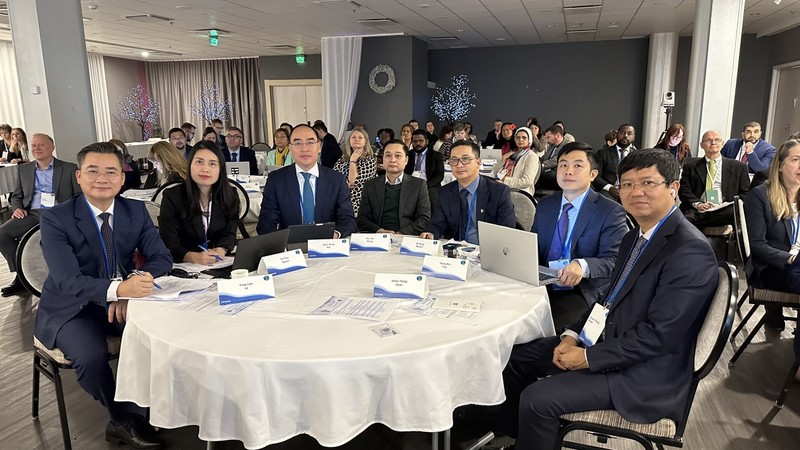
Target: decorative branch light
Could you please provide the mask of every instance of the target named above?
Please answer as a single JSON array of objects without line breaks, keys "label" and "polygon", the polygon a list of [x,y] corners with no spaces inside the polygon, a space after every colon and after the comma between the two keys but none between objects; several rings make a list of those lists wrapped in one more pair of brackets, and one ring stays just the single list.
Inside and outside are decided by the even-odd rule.
[{"label": "decorative branch light", "polygon": [[120,115],[124,120],[136,122],[141,129],[142,136],[142,140],[148,140],[151,136],[151,127],[155,124],[159,114],[158,111],[159,103],[146,93],[142,85],[140,84],[126,92],[125,97],[120,97],[117,102],[117,108]]},{"label": "decorative branch light", "polygon": [[471,110],[475,106],[472,102],[476,99],[476,95],[471,93],[468,84],[469,80],[467,76],[463,74],[452,77],[452,85],[443,88],[437,87],[431,99],[431,110],[439,119],[451,125],[467,118]]},{"label": "decorative branch light", "polygon": [[203,89],[190,107],[190,111],[195,115],[200,117],[207,123],[211,123],[212,120],[219,119],[226,123],[229,116],[230,105],[228,100],[222,101],[219,94],[219,87],[215,84],[207,81]]}]

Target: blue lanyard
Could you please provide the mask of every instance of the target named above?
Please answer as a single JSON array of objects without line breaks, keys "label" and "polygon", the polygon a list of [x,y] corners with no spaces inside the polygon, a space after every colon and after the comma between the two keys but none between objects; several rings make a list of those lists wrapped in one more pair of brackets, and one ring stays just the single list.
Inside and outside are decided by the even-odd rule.
[{"label": "blue lanyard", "polygon": [[[105,242],[102,233],[95,217],[94,212],[85,196],[84,197],[85,202],[92,218],[100,240],[102,245],[101,246],[103,253],[106,273],[109,278],[112,278],[114,274],[111,272],[108,254],[107,254]],[[113,234],[113,228],[112,231]]]},{"label": "blue lanyard", "polygon": [[[621,288],[632,271],[639,259],[644,253],[646,248],[656,235],[660,227],[676,208],[674,205],[670,211],[656,225],[650,239],[647,239],[644,245],[637,256],[632,265],[629,273],[627,274],[625,279],[620,279],[622,272],[621,270],[612,286],[615,286],[614,291],[607,298],[605,304],[606,308],[609,309],[615,300]],[[626,264],[632,253],[635,245],[631,247],[625,260]]]},{"label": "blue lanyard", "polygon": [[469,207],[466,226],[464,235],[462,240],[467,240],[469,235],[469,231],[471,222],[471,217],[475,209],[476,202],[477,198],[477,189],[475,194],[472,194],[473,198]]}]

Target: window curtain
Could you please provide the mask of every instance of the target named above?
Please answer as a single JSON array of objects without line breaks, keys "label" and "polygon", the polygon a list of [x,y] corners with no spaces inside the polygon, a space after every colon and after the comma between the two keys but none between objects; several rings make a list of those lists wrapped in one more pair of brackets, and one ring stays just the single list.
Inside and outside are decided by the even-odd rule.
[{"label": "window curtain", "polygon": [[356,97],[361,63],[362,37],[323,37],[322,42],[323,113],[323,118],[330,133],[340,138],[344,135]]},{"label": "window curtain", "polygon": [[105,68],[103,56],[95,53],[87,53],[88,64],[93,105],[97,136],[97,141],[107,141],[112,138],[110,110],[106,80]]},{"label": "window curtain", "polygon": [[22,106],[16,61],[12,42],[0,41],[0,69],[4,73],[0,78],[0,123],[6,123],[14,127],[19,127],[24,128],[24,118]]},{"label": "window curtain", "polygon": [[192,107],[201,97],[204,90],[210,84],[216,85],[219,90],[219,101],[229,103],[229,117],[224,126],[235,126],[242,129],[245,139],[244,145],[249,147],[256,142],[264,142],[264,124],[261,105],[262,99],[261,78],[258,58],[239,58],[226,60],[151,62],[145,63],[149,90],[151,95],[160,105],[159,117],[158,121],[165,135],[172,127],[179,127],[185,122],[190,122],[197,127],[196,143],[204,128],[209,125],[206,120],[192,112]]}]

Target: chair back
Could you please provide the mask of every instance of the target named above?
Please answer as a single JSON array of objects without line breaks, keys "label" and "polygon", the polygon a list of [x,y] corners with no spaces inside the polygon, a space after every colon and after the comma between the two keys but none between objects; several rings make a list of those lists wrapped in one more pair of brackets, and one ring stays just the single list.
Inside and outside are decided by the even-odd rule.
[{"label": "chair back", "polygon": [[231,186],[236,192],[239,198],[239,203],[240,207],[239,218],[240,222],[243,221],[249,212],[250,204],[250,200],[248,195],[244,187],[236,181],[228,178],[228,180]]},{"label": "chair back", "polygon": [[537,202],[533,196],[527,192],[513,188],[511,190],[511,199],[514,207],[517,225],[517,227],[525,231],[530,231],[533,223],[536,210]]},{"label": "chair back", "polygon": [[271,150],[271,149],[268,144],[267,144],[263,142],[260,142],[256,143],[251,146],[251,150],[256,151],[260,151],[267,152]]},{"label": "chair back", "polygon": [[744,214],[744,207],[742,199],[738,196],[734,196],[734,222],[737,244],[739,255],[744,264],[750,256],[750,245],[746,222]]},{"label": "chair back", "polygon": [[153,195],[151,201],[155,203],[160,206],[164,190],[173,188],[185,182],[181,181],[175,181],[163,185],[159,187]]},{"label": "chair back", "polygon": [[16,256],[17,274],[24,287],[35,296],[40,297],[44,283],[49,273],[49,270],[43,255],[40,244],[40,226],[37,224],[26,233],[22,238],[18,246]]}]

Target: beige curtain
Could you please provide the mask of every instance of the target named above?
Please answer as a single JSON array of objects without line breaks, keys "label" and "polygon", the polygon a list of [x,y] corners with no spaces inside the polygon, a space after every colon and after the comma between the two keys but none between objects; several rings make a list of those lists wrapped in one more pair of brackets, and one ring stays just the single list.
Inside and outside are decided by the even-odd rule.
[{"label": "beige curtain", "polygon": [[106,141],[112,138],[110,109],[107,89],[105,68],[103,56],[95,53],[87,53],[88,66],[89,70],[92,99],[98,141]]},{"label": "beige curtain", "polygon": [[146,62],[146,69],[149,92],[160,105],[159,123],[165,135],[171,127],[178,127],[186,121],[193,123],[197,128],[196,143],[207,124],[204,119],[192,113],[192,106],[200,96],[207,83],[215,84],[219,89],[220,101],[229,101],[229,117],[224,126],[236,126],[242,129],[245,139],[244,145],[249,146],[256,142],[264,142],[265,135],[261,104],[262,95],[260,70],[258,58],[240,58],[234,59],[200,61]]},{"label": "beige curtain", "polygon": [[18,80],[17,67],[13,46],[11,42],[0,41],[0,67],[3,73],[0,77],[0,123],[5,123],[9,124],[13,127],[19,127],[24,128],[25,124],[20,93],[21,88]]}]

